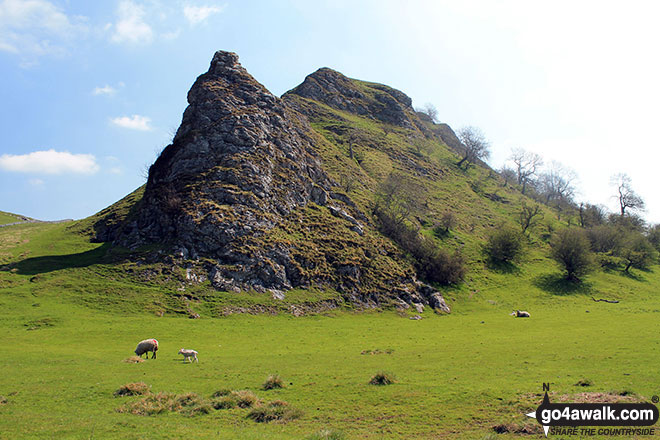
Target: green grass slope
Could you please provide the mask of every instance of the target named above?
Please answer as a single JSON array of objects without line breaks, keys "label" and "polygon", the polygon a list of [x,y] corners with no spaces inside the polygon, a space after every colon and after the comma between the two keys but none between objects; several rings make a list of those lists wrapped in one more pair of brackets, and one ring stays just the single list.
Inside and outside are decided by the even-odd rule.
[{"label": "green grass slope", "polygon": [[0,211],[0,225],[12,224],[13,223],[22,222],[32,220],[27,217],[24,216],[11,213]]},{"label": "green grass slope", "polygon": [[[538,426],[523,415],[540,404],[541,382],[550,383],[553,399],[629,399],[646,401],[657,392],[656,365],[660,361],[657,319],[660,307],[657,290],[660,280],[657,268],[627,276],[619,272],[596,272],[578,286],[562,283],[556,267],[541,252],[532,254],[511,273],[475,271],[464,287],[445,291],[454,313],[443,316],[425,312],[421,321],[409,320],[410,313],[334,311],[296,318],[279,303],[257,315],[241,314],[213,320],[222,302],[248,310],[250,306],[267,304],[256,294],[233,295],[203,289],[208,297],[199,297],[180,290],[180,279],[161,263],[125,261],[123,251],[89,241],[66,224],[26,224],[0,228],[0,324],[7,361],[0,379],[0,430],[7,438],[123,438],[131,436],[159,438],[188,435],[232,439],[303,439],[323,429],[342,430],[344,438],[479,439],[494,433],[494,427],[511,431],[496,438],[542,438]],[[154,392],[195,393],[207,399],[218,389],[251,389],[265,402],[283,400],[304,413],[298,420],[260,424],[247,418],[248,409],[213,410],[208,414],[163,413],[147,417],[117,411],[127,403],[138,402],[141,397],[114,397],[113,392],[125,383],[144,381]],[[137,364],[125,363],[138,340],[157,337],[161,344],[158,359]],[[382,387],[368,385],[369,378],[381,370],[395,374],[398,383]],[[259,388],[269,374],[281,374],[287,385],[285,389],[264,391]],[[200,364],[184,365],[176,354],[181,346],[199,351]],[[515,319],[507,314],[516,307],[530,311],[531,319]],[[591,297],[620,300],[618,305],[592,301]],[[187,319],[190,308],[201,314],[201,319]],[[295,300],[299,302],[310,293],[302,291]],[[590,387],[575,386],[579,381],[592,383]]]}]

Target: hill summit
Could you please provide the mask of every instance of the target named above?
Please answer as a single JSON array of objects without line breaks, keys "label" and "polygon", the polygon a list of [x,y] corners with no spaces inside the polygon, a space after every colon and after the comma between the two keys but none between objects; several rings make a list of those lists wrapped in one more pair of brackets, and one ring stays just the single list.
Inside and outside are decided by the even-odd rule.
[{"label": "hill summit", "polygon": [[[151,167],[142,199],[133,206],[129,215],[123,221],[97,222],[97,238],[134,249],[141,246],[155,244],[179,266],[204,271],[216,289],[233,292],[247,291],[270,292],[276,297],[293,288],[336,289],[347,301],[364,305],[380,305],[410,303],[428,304],[445,311],[449,310],[440,294],[418,280],[412,267],[393,243],[379,234],[363,211],[326,172],[318,151],[328,147],[328,141],[312,129],[307,118],[294,108],[301,106],[274,96],[239,64],[237,54],[220,51],[215,53],[207,72],[198,77],[188,94],[188,106],[171,145],[166,147]],[[389,88],[379,89],[375,101],[351,87],[351,80],[330,69],[320,69],[290,93],[317,99],[343,109],[413,129],[411,100],[402,93]]]}]

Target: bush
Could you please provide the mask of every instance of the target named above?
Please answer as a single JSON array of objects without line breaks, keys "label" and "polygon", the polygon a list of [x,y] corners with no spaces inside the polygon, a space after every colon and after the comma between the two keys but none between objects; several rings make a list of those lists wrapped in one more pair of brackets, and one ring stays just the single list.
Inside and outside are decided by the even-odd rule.
[{"label": "bush", "polygon": [[117,390],[114,393],[115,397],[126,396],[144,395],[149,394],[150,390],[149,386],[143,382],[137,383],[130,383],[123,385]]},{"label": "bush", "polygon": [[617,228],[610,225],[599,225],[587,230],[587,235],[590,242],[590,247],[592,251],[599,253],[613,253],[619,248],[622,242],[622,232]]},{"label": "bush", "polygon": [[552,258],[560,264],[565,272],[566,279],[571,281],[578,282],[582,276],[586,274],[593,269],[593,258],[590,249],[590,244],[583,230],[574,228],[567,228],[557,232],[551,242],[551,252]]},{"label": "bush", "polygon": [[284,422],[300,418],[302,415],[302,411],[288,405],[288,403],[281,401],[270,402],[268,405],[253,408],[247,415],[247,417],[259,423],[267,423],[273,421],[282,421]]},{"label": "bush", "polygon": [[522,254],[523,248],[523,235],[517,230],[508,226],[502,226],[494,231],[489,235],[487,243],[484,247],[484,251],[490,259],[497,262],[508,263],[512,262]]},{"label": "bush", "polygon": [[276,374],[272,375],[272,374],[268,376],[268,377],[262,386],[263,390],[268,390],[280,388],[284,388],[285,386],[283,379],[278,375]]},{"label": "bush", "polygon": [[438,247],[432,241],[419,234],[417,230],[398,220],[394,214],[380,207],[376,207],[374,211],[379,221],[379,228],[382,233],[390,238],[413,257],[415,267],[420,277],[428,281],[445,285],[454,284],[462,281],[467,271],[464,258],[458,250],[451,254],[445,250]]},{"label": "bush", "polygon": [[656,256],[656,253],[654,248],[647,238],[638,233],[629,233],[625,241],[626,244],[622,246],[618,253],[625,261],[626,266],[624,270],[628,272],[631,267],[639,269],[646,269],[652,263]]},{"label": "bush", "polygon": [[380,386],[384,385],[388,385],[396,383],[397,381],[396,377],[392,373],[384,372],[380,372],[371,377],[369,384],[372,385],[376,385]]}]

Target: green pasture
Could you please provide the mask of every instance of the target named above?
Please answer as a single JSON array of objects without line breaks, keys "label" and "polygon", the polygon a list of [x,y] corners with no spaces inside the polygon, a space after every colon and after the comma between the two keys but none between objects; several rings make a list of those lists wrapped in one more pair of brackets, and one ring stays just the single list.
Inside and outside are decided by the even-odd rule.
[{"label": "green pasture", "polygon": [[[427,309],[420,320],[411,320],[412,312],[343,309],[299,318],[286,314],[216,316],[212,307],[198,306],[202,319],[189,319],[176,311],[182,299],[173,285],[139,282],[124,274],[119,263],[107,261],[108,245],[93,244],[67,230],[67,225],[29,224],[0,229],[0,330],[4,360],[0,383],[0,438],[165,438],[304,439],[322,430],[341,431],[346,439],[542,438],[535,421],[523,416],[541,402],[542,383],[550,383],[553,398],[577,398],[582,393],[603,393],[646,401],[659,394],[658,369],[660,362],[660,304],[657,287],[660,281],[657,268],[628,276],[618,272],[596,272],[580,285],[563,284],[553,263],[532,251],[526,260],[505,270],[473,268],[463,286],[443,291],[454,313],[440,316]],[[195,416],[173,413],[145,416],[117,412],[118,408],[141,397],[113,397],[114,390],[129,382],[146,382],[153,392],[196,393],[207,399],[217,389],[252,390],[265,402],[281,399],[304,412],[301,418],[283,423],[257,423],[247,418],[248,409],[222,409]],[[139,340],[153,337],[161,341],[157,359],[135,364],[126,362]],[[368,385],[370,377],[380,371],[392,372],[399,382],[386,386]],[[264,391],[259,388],[269,374],[279,374],[287,385],[284,389]],[[199,351],[199,364],[184,364],[176,352],[183,347]],[[223,294],[225,303],[259,302],[254,294]],[[508,315],[513,308],[529,310],[531,319],[516,319]],[[512,433],[494,434],[495,426],[506,426]],[[163,316],[155,315],[154,301],[166,310]],[[593,301],[592,297],[620,301],[616,304]],[[581,381],[592,383],[587,387],[574,385]]]}]

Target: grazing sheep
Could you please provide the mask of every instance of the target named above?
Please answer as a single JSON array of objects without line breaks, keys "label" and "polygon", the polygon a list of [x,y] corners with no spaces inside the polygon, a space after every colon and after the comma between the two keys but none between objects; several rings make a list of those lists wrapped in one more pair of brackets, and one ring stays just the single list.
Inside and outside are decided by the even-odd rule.
[{"label": "grazing sheep", "polygon": [[158,349],[158,341],[155,339],[147,339],[138,343],[137,347],[135,350],[135,354],[140,357],[146,353],[148,359],[148,352],[152,352],[152,359],[156,359],[156,352]]},{"label": "grazing sheep", "polygon": [[519,317],[525,317],[527,318],[531,316],[529,312],[525,311],[515,310],[517,311],[513,311],[510,315],[512,316]]},{"label": "grazing sheep", "polygon": [[199,354],[194,350],[181,348],[178,353],[178,354],[182,354],[184,357],[184,362],[190,358],[190,362],[194,362],[192,361],[198,362],[197,354]]}]

